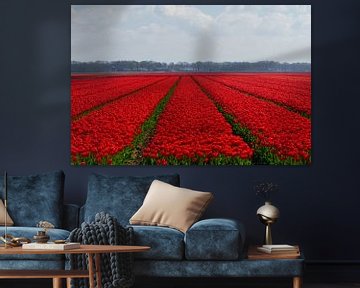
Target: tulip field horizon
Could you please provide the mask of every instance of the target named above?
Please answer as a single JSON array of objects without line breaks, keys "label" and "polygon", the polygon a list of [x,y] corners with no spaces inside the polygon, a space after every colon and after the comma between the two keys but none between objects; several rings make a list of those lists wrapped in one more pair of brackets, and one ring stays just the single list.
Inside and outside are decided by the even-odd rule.
[{"label": "tulip field horizon", "polygon": [[157,73],[71,74],[71,165],[309,165],[311,161],[311,73],[170,73]]}]

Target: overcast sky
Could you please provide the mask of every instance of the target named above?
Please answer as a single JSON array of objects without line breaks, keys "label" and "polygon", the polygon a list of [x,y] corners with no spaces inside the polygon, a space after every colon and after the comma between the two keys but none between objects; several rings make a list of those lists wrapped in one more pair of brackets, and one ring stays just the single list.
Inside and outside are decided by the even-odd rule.
[{"label": "overcast sky", "polygon": [[134,60],[139,61],[148,60],[164,62],[227,61],[252,61],[273,60],[283,62],[311,62],[311,5],[236,5],[232,6],[214,5],[195,5],[191,6],[175,5],[148,5],[144,6],[136,5],[129,6],[119,5],[71,5],[71,61],[95,61]]}]

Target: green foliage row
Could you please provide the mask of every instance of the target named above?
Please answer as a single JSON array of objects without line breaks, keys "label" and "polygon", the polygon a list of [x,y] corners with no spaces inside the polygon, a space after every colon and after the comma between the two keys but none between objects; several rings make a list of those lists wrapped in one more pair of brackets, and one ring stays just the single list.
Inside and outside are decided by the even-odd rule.
[{"label": "green foliage row", "polygon": [[170,99],[175,90],[179,80],[170,88],[170,89],[164,98],[160,102],[157,106],[152,114],[143,124],[140,129],[140,133],[136,135],[131,145],[127,147],[122,151],[112,157],[112,165],[135,165],[144,164],[144,160],[142,157],[142,149],[147,146],[151,138],[155,132],[156,126],[158,119],[164,110],[166,105]]},{"label": "green foliage row", "polygon": [[167,157],[159,154],[157,159],[151,158],[145,158],[143,163],[147,165],[187,165],[185,166],[194,165],[204,166],[207,165],[215,165],[219,166],[224,165],[251,165],[251,161],[247,159],[243,159],[239,157],[231,157],[220,154],[218,157],[209,159],[205,156],[197,156],[193,158],[186,157],[184,156],[180,158],[176,158],[176,157],[172,155]]}]

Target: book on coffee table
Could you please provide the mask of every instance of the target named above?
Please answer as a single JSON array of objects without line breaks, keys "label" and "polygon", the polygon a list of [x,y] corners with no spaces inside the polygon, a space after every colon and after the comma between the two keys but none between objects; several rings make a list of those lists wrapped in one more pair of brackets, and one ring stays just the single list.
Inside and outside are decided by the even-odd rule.
[{"label": "book on coffee table", "polygon": [[63,243],[59,244],[55,243],[31,243],[23,244],[22,247],[23,249],[34,250],[65,250],[76,249],[80,248],[80,243],[71,242],[69,243]]}]

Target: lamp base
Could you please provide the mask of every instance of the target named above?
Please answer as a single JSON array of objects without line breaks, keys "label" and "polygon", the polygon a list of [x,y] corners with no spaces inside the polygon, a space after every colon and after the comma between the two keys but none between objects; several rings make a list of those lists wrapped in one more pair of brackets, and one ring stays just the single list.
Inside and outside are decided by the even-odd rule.
[{"label": "lamp base", "polygon": [[266,245],[272,245],[272,238],[271,229],[271,225],[269,222],[267,225],[266,223],[265,232],[265,237],[264,241]]}]

